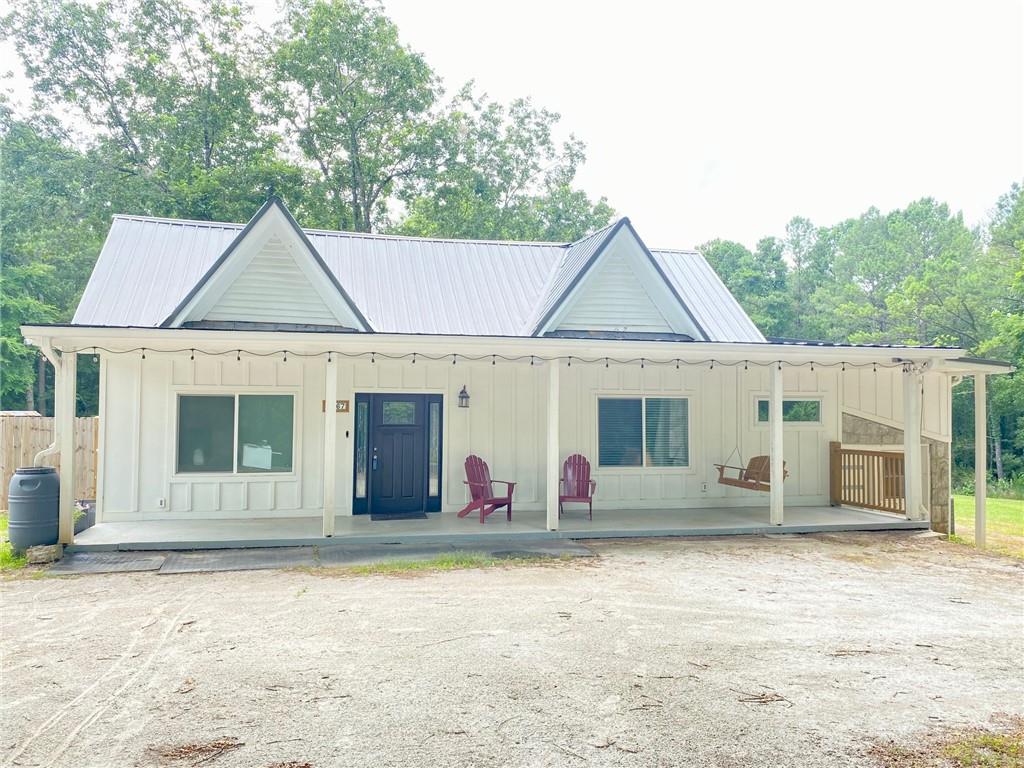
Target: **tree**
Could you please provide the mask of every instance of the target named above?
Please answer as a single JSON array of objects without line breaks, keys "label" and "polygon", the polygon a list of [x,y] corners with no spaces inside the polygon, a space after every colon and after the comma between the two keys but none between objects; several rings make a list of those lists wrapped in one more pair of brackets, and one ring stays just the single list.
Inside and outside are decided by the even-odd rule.
[{"label": "tree", "polygon": [[450,109],[452,141],[446,164],[405,196],[409,213],[397,230],[402,233],[425,236],[556,241],[573,241],[608,224],[614,212],[603,197],[596,202],[571,185],[585,157],[584,144],[573,136],[559,145],[552,136],[559,114],[534,107],[529,99],[517,99],[507,106],[473,94],[471,83],[458,94]]},{"label": "tree", "polygon": [[732,241],[716,240],[700,245],[698,249],[716,271],[762,332],[769,337],[788,336],[791,332],[792,323],[790,301],[787,291],[787,266],[783,258],[784,244],[776,238],[763,238],[758,243],[756,251],[752,252],[741,244]]},{"label": "tree", "polygon": [[[0,154],[5,162],[0,188],[4,209],[0,225],[0,262],[3,274],[0,296],[3,311],[0,323],[0,362],[4,371],[0,381],[0,404],[5,408],[39,407],[48,399],[45,379],[38,380],[38,351],[24,344],[20,331],[21,324],[69,321],[108,226],[106,210],[92,195],[95,184],[104,182],[103,175],[90,156],[65,145],[52,123],[33,124],[16,120],[5,108],[0,125]],[[32,391],[39,384],[39,393]]]},{"label": "tree", "polygon": [[[198,11],[182,0],[111,1],[94,3],[77,0],[43,0],[18,5],[2,22],[2,36],[15,42],[37,98],[37,108],[59,116],[70,141],[89,148],[120,174],[119,186],[128,191],[129,207],[120,210],[207,219],[245,220],[265,197],[268,186],[301,187],[302,172],[276,155],[279,138],[271,128],[275,118],[261,114],[257,107],[262,88],[257,52],[243,26],[246,7],[233,0],[212,0]],[[83,119],[87,129],[77,130]]]},{"label": "tree", "polygon": [[437,166],[443,147],[445,121],[433,112],[441,91],[440,82],[423,58],[400,42],[396,26],[379,11],[354,0],[289,0],[285,6],[285,22],[278,26],[273,55],[273,104],[288,126],[289,134],[303,157],[318,171],[322,189],[331,201],[329,225],[343,230],[372,231],[386,222],[389,199],[405,185],[412,185]]}]

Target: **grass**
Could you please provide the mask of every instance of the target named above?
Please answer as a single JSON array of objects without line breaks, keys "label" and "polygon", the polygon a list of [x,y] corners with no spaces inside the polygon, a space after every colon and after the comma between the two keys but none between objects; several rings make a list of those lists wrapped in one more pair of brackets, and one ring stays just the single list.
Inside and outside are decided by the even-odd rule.
[{"label": "grass", "polygon": [[[1014,499],[986,498],[986,543],[988,549],[1024,560],[1024,500]],[[954,495],[954,503],[956,536],[950,537],[957,542],[974,545],[975,502],[973,496]]]},{"label": "grass", "polygon": [[393,560],[361,565],[322,567],[307,567],[296,569],[316,575],[330,576],[334,575],[345,576],[389,575],[394,576],[426,574],[446,571],[514,566],[533,566],[564,562],[572,558],[568,557],[530,556],[496,557],[481,552],[453,552],[416,560]]},{"label": "grass", "polygon": [[999,716],[994,728],[965,729],[926,735],[910,748],[890,743],[877,745],[869,751],[878,764],[884,768],[1024,768],[1024,722],[1018,717]]},{"label": "grass", "polygon": [[11,571],[24,568],[27,562],[24,554],[20,555],[16,555],[8,538],[8,514],[5,512],[0,514],[0,572]]}]

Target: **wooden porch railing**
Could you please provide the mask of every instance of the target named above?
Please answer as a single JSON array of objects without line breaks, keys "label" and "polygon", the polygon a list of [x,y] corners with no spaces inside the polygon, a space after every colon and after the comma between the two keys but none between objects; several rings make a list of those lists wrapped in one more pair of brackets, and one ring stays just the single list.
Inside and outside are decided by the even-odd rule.
[{"label": "wooden porch railing", "polygon": [[830,501],[833,506],[847,505],[905,515],[906,508],[904,479],[905,467],[903,452],[843,448],[840,442],[830,442]]}]

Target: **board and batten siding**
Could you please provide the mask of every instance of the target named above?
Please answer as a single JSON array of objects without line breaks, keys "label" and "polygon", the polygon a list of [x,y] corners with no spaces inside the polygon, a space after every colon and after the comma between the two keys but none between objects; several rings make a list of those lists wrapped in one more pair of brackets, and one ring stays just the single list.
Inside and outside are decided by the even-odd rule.
[{"label": "board and batten siding", "polygon": [[[558,330],[628,330],[634,332],[672,332],[672,327],[657,307],[624,255],[618,252],[613,252],[594,268],[594,273],[587,276],[586,282],[580,287],[582,291],[558,326]],[[609,322],[609,318],[614,318],[614,322]]]},{"label": "board and batten siding", "polygon": [[[324,359],[216,357],[153,354],[101,356],[100,520],[132,520],[321,515],[323,501]],[[590,458],[598,485],[595,509],[621,509],[768,505],[768,495],[718,484],[714,463],[740,464],[769,451],[768,427],[756,421],[756,400],[769,394],[769,370],[758,366],[684,367],[561,363],[560,462],[576,451]],[[487,460],[493,477],[516,482],[515,501],[518,509],[541,509],[545,505],[547,368],[526,363],[449,361],[335,360],[338,369],[338,396],[354,405],[356,393],[440,393],[444,399],[442,472],[443,510],[451,514],[466,503],[463,462],[471,452]],[[180,393],[290,393],[296,396],[295,471],[278,475],[179,475],[175,473],[176,396]],[[790,473],[785,485],[786,504],[828,503],[828,442],[840,439],[842,410],[901,426],[902,374],[893,370],[866,371],[810,370],[806,367],[784,369],[785,398],[821,399],[823,416],[818,424],[786,423],[784,433],[785,462]],[[690,466],[686,468],[615,468],[598,466],[597,399],[601,396],[632,396],[689,397]],[[354,413],[338,414],[337,483],[338,514],[351,511]],[[948,378],[938,374],[925,374],[926,433],[948,440]],[[470,408],[457,408],[457,393],[464,385],[470,394]]]},{"label": "board and batten siding", "polygon": [[[903,373],[897,368],[888,368],[873,370],[868,366],[857,369],[849,369],[841,374],[843,383],[842,402],[844,411],[857,416],[902,429],[903,421]],[[922,404],[922,436],[948,442],[951,438],[951,383],[948,375],[927,371],[922,378],[923,395]]]},{"label": "board and batten siding", "polygon": [[[718,484],[715,463],[744,464],[754,455],[768,454],[768,425],[756,423],[756,400],[769,394],[769,371],[759,367],[704,367],[624,366],[576,365],[562,371],[562,411],[560,423],[561,458],[576,451],[589,457],[598,486],[594,508],[652,508],[767,505],[767,495]],[[597,399],[602,396],[617,397],[632,395],[654,397],[688,397],[690,430],[689,443],[690,466],[686,468],[598,467]],[[817,424],[786,424],[783,447],[790,476],[785,487],[788,503],[827,504],[828,484],[828,443],[839,431],[835,375],[791,369],[784,372],[786,398],[809,398],[822,400],[822,421]]]},{"label": "board and batten siding", "polygon": [[[265,359],[243,359],[197,356],[193,362],[187,355],[173,357],[150,352],[144,361],[140,355],[103,356],[101,365],[103,450],[99,459],[103,474],[102,496],[98,513],[102,521],[311,515],[322,507],[322,400],[324,388],[323,363],[293,358],[286,363]],[[282,393],[296,396],[294,472],[271,475],[216,473],[176,474],[176,399],[179,394],[241,394]]]},{"label": "board and batten siding", "polygon": [[260,250],[219,300],[206,314],[204,319],[214,321],[244,321],[278,322],[326,325],[338,325],[337,319],[297,263],[287,247],[278,236],[273,236]]}]

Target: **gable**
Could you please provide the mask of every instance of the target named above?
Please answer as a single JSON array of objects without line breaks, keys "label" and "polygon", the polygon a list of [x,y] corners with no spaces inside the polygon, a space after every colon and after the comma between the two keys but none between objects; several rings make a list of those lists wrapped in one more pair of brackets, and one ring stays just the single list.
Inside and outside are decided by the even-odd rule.
[{"label": "gable", "polygon": [[593,268],[586,285],[553,330],[603,331],[648,333],[673,333],[673,328],[653,300],[625,257],[620,253],[614,253]]},{"label": "gable", "polygon": [[581,264],[561,297],[552,303],[552,307],[535,331],[536,335],[564,332],[606,332],[630,334],[668,334],[698,339],[707,338],[660,267],[625,219],[608,231],[604,240],[595,247],[586,262]]},{"label": "gable", "polygon": [[279,199],[271,199],[240,233],[164,323],[163,327],[179,327],[187,324],[232,322],[314,326],[351,330],[371,330],[369,325]]},{"label": "gable", "polygon": [[275,235],[264,244],[234,281],[199,320],[214,321],[270,322],[334,326],[341,324],[339,320],[302,269],[281,238]]}]

